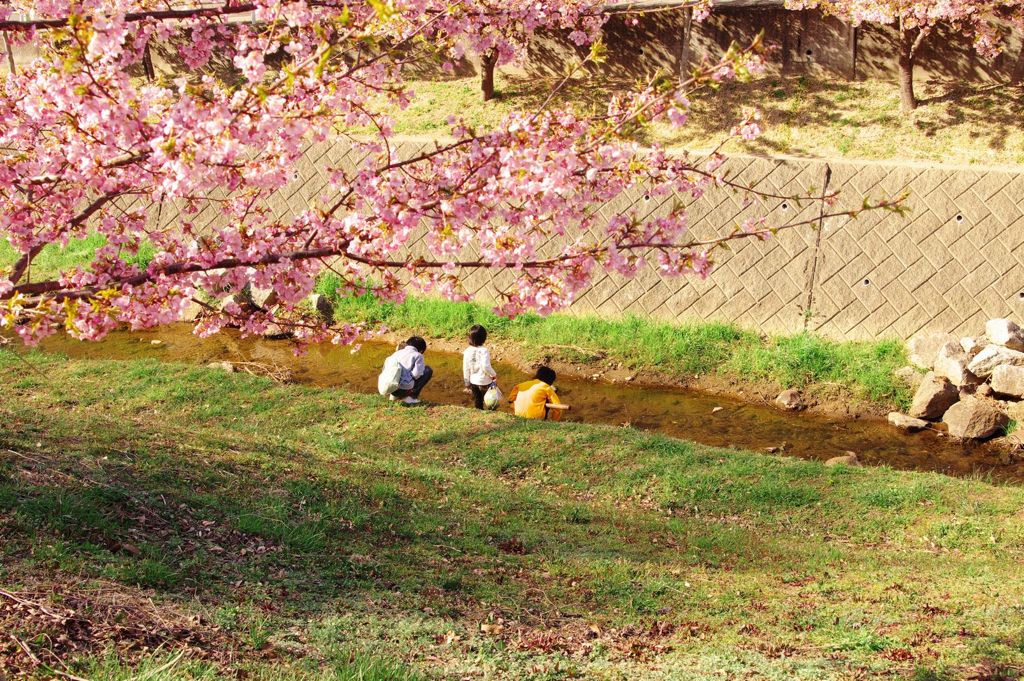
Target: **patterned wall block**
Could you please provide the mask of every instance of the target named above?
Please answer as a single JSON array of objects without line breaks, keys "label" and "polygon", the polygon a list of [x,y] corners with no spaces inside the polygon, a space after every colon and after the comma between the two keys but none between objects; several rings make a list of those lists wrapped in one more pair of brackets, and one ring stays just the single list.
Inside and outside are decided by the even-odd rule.
[{"label": "patterned wall block", "polygon": [[[795,333],[806,328],[837,339],[906,338],[923,329],[977,334],[991,316],[1009,316],[1024,321],[1024,173],[985,168],[945,169],[916,164],[832,162],[829,189],[841,192],[840,206],[857,206],[866,197],[877,199],[908,193],[908,216],[879,212],[827,219],[820,234],[811,226],[786,231],[765,242],[746,239],[716,253],[717,268],[707,280],[662,277],[651,268],[629,281],[613,275],[601,275],[575,302],[568,313],[611,316],[639,315],[667,321],[722,320],[767,333]],[[691,232],[698,239],[727,234],[745,217],[766,213],[775,224],[818,219],[820,201],[795,202],[781,197],[799,194],[821,196],[827,165],[817,160],[732,157],[726,167],[734,181],[771,195],[748,206],[731,188],[716,188],[697,201],[680,196],[690,204]],[[269,199],[270,212],[281,218],[314,206],[328,186],[328,168],[359,169],[367,154],[344,143],[311,145],[293,183]],[[209,206],[195,214],[184,214],[182,204],[144,207],[166,229],[185,219],[209,230],[224,223],[216,210]],[[480,301],[490,301],[516,282],[513,273],[466,272],[465,289]],[[652,216],[668,210],[672,199],[657,200],[638,190],[595,209],[604,220],[633,206]],[[434,148],[433,142],[399,141],[394,146],[400,159]],[[561,251],[570,237],[553,237],[542,250],[550,255]],[[417,240],[408,252],[425,256],[426,246]],[[125,209],[140,207],[138,199],[122,202]]]}]

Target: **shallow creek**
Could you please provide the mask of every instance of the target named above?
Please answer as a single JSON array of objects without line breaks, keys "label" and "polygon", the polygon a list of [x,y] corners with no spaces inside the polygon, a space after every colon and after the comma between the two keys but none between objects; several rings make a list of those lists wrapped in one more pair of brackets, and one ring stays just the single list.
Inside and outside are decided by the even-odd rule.
[{"label": "shallow creek", "polygon": [[[937,471],[958,475],[987,473],[998,479],[1024,481],[1024,463],[1011,463],[992,448],[959,444],[930,432],[907,435],[878,420],[837,421],[805,414],[795,414],[698,392],[634,384],[612,384],[562,376],[556,383],[563,400],[573,406],[565,420],[628,426],[658,432],[714,446],[764,451],[774,448],[782,455],[824,460],[853,450],[865,464],[887,464],[895,468]],[[348,348],[325,345],[312,347],[304,356],[294,356],[290,342],[241,337],[228,330],[205,340],[193,336],[190,326],[181,324],[143,332],[116,332],[100,343],[83,343],[58,335],[45,341],[42,350],[79,359],[150,359],[203,365],[218,361],[247,362],[286,367],[294,380],[309,384],[344,387],[357,392],[375,393],[377,375],[384,358],[394,349],[389,345],[369,343],[353,355]],[[462,393],[461,355],[427,349],[426,360],[434,369],[434,379],[421,395],[426,403],[471,405],[471,397]],[[506,391],[527,376],[515,367],[496,362],[501,388]]]}]

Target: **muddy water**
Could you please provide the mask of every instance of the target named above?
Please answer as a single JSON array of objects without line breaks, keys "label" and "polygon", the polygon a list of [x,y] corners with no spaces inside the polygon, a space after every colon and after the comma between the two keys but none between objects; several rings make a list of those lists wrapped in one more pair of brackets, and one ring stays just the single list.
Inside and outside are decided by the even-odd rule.
[{"label": "muddy water", "polygon": [[[573,407],[566,420],[622,425],[659,432],[710,445],[762,451],[775,447],[784,455],[823,460],[852,450],[867,464],[887,464],[895,468],[938,471],[958,475],[986,472],[999,479],[1024,481],[1024,464],[1004,462],[1000,454],[986,447],[961,445],[930,432],[911,435],[900,433],[883,422],[872,420],[835,421],[804,414],[795,414],[696,392],[631,384],[608,384],[564,377],[556,382],[561,397]],[[63,337],[51,337],[42,349],[80,359],[130,359],[149,358],[202,365],[217,361],[250,362],[287,367],[296,381],[318,385],[341,386],[358,392],[375,393],[378,369],[393,347],[381,344],[368,344],[355,354],[344,348],[326,345],[311,348],[306,355],[296,357],[289,342],[244,338],[227,331],[204,340],[193,336],[188,325],[175,325],[140,333],[117,332],[100,343],[82,343]],[[462,393],[461,355],[428,350],[427,361],[434,369],[434,379],[421,396],[426,402],[470,405],[470,397]],[[506,390],[528,377],[514,367],[496,363],[500,385]]]}]

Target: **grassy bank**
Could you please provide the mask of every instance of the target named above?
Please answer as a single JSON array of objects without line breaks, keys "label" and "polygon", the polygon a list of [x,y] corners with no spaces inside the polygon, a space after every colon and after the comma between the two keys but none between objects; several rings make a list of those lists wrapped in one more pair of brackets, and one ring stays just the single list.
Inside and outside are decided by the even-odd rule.
[{"label": "grassy bank", "polygon": [[429,338],[462,339],[471,325],[481,323],[490,331],[492,342],[511,343],[530,361],[555,361],[591,363],[597,360],[610,360],[633,370],[653,370],[672,378],[682,379],[698,375],[718,375],[743,381],[767,383],[776,388],[800,388],[812,395],[841,388],[851,396],[887,408],[909,405],[909,387],[892,372],[907,363],[905,349],[901,341],[887,340],[867,343],[835,342],[810,334],[766,338],[726,323],[710,322],[676,325],[635,317],[615,321],[589,317],[523,315],[513,321],[499,316],[484,305],[412,298],[399,305],[381,302],[371,296],[337,296],[335,279],[327,277],[320,284],[320,290],[335,299],[338,318],[383,324],[397,331],[421,334]]},{"label": "grassy bank", "polygon": [[51,668],[85,678],[205,679],[246,673],[256,679],[482,679],[956,678],[1007,671],[1024,664],[1024,584],[1018,579],[1024,544],[1020,514],[1024,490],[934,475],[841,467],[711,449],[623,428],[525,422],[509,416],[448,407],[404,409],[364,396],[153,362],[99,363],[35,357],[36,373],[8,353],[0,353],[0,629],[0,666],[43,678]]},{"label": "grassy bank", "polygon": [[[84,238],[71,240],[63,247],[56,243],[47,244],[33,261],[25,281],[43,281],[53,279],[72,268],[89,264],[94,259],[96,250],[104,245],[105,239],[100,234],[92,234]],[[19,253],[5,240],[0,239],[0,271],[11,267],[20,257]],[[124,254],[123,258],[126,262],[142,267],[147,266],[153,255],[153,247],[147,243],[137,254]]]},{"label": "grassy bank", "polygon": [[[927,82],[919,85],[921,104],[912,114],[901,114],[896,84],[878,80],[852,81],[804,76],[770,76],[747,83],[727,83],[715,92],[696,95],[688,124],[681,129],[665,124],[652,125],[643,140],[675,148],[708,149],[717,147],[736,124],[744,107],[757,107],[763,113],[764,135],[753,141],[732,140],[725,148],[726,152],[878,160],[908,160],[950,164],[1023,165],[1024,161],[1024,134],[1017,122],[1024,113],[1023,88],[995,84],[971,86],[960,83]],[[431,137],[448,134],[447,117],[456,114],[481,130],[492,126],[512,110],[532,110],[540,106],[557,81],[498,73],[498,99],[483,103],[477,77],[443,81],[419,81],[412,84],[417,96],[407,110],[394,112],[397,134]],[[571,81],[556,98],[556,104],[591,113],[604,111],[612,93],[634,86],[629,82],[590,77]]]}]

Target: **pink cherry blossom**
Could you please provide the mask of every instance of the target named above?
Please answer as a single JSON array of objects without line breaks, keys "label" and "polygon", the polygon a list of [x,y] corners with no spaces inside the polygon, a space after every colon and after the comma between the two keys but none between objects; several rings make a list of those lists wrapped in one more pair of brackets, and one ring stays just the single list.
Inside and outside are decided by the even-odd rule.
[{"label": "pink cherry blossom", "polygon": [[[502,62],[522,57],[528,36],[539,30],[563,30],[584,43],[596,38],[604,18],[585,0],[390,0],[260,0],[211,4],[192,0],[10,0],[0,15],[0,32],[43,48],[37,60],[0,81],[0,235],[21,255],[15,265],[0,271],[0,328],[31,344],[61,329],[81,339],[99,339],[118,326],[141,329],[178,320],[194,302],[209,308],[195,330],[205,336],[231,325],[255,334],[275,325],[290,327],[299,345],[321,341],[354,343],[374,330],[350,324],[331,326],[305,311],[304,302],[322,273],[336,274],[344,292],[372,292],[385,300],[402,301],[411,289],[462,301],[469,297],[462,281],[474,270],[506,270],[513,274],[495,306],[502,314],[549,313],[569,305],[604,271],[628,277],[649,266],[669,275],[709,275],[717,246],[732,239],[767,236],[768,224],[702,241],[690,236],[686,205],[722,185],[756,198],[756,192],[730,181],[720,153],[697,159],[642,147],[634,139],[650,123],[665,119],[682,126],[693,94],[713,81],[756,74],[764,63],[750,50],[731,50],[721,62],[705,65],[687,82],[656,81],[633,92],[617,94],[598,116],[549,107],[509,114],[492,130],[476,130],[460,120],[450,120],[450,138],[410,158],[397,155],[389,114],[415,100],[403,76],[417,54],[456,60],[464,50],[496,51]],[[360,162],[353,168],[322,163],[330,185],[295,215],[272,212],[268,199],[291,183],[306,149],[313,143],[351,146]],[[90,262],[46,281],[32,278],[31,264],[45,246],[67,244],[92,233],[106,240]],[[181,70],[151,80],[142,73],[148,50],[174,51]],[[233,299],[248,286],[272,291],[278,301],[268,309],[252,308]],[[735,133],[749,139],[759,132],[757,113],[747,112]],[[607,215],[600,209],[639,193],[649,199]],[[179,218],[168,224],[165,207]]]}]

